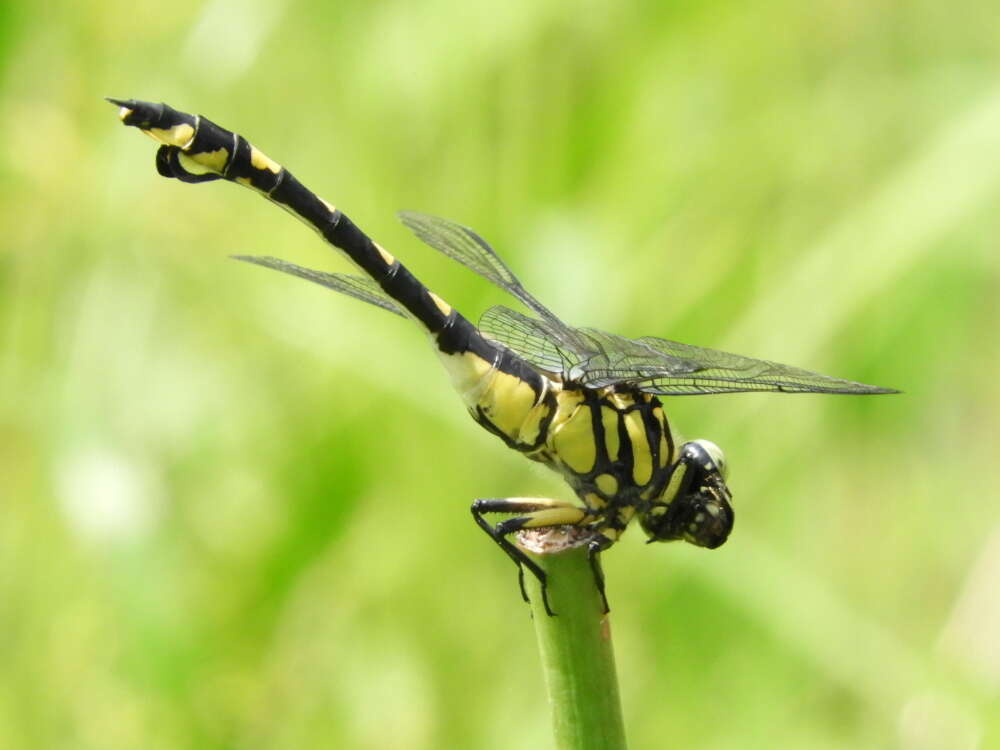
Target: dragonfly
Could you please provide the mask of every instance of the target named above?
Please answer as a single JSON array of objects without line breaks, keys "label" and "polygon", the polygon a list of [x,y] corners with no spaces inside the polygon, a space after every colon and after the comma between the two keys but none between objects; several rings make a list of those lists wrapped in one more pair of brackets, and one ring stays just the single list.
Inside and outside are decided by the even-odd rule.
[{"label": "dragonfly", "polygon": [[305,187],[292,173],[237,134],[205,118],[179,111],[166,104],[110,98],[125,125],[137,128],[157,141],[156,166],[159,174],[188,184],[224,180],[247,186],[300,219],[349,260],[363,275],[319,271],[272,257],[237,255],[237,259],[302,278],[411,320],[422,328],[473,420],[512,449],[560,474],[576,495],[574,500],[535,497],[479,498],[470,507],[475,522],[517,565],[521,596],[527,601],[524,570],[537,577],[546,613],[554,615],[548,599],[547,574],[511,537],[532,530],[560,529],[572,532],[573,544],[585,547],[605,612],[609,611],[599,554],[614,545],[635,517],[650,542],[684,541],[700,547],[717,548],[728,539],[735,519],[725,456],[716,444],[704,438],[682,442],[667,419],[664,397],[741,392],[815,393],[867,395],[899,392],[781,364],[649,336],[629,338],[597,329],[567,325],[527,290],[486,241],[470,228],[448,220],[411,212],[400,213],[401,221],[423,242],[501,288],[528,309],[527,314],[500,304],[486,310],[477,326],[419,281],[400,261],[356,226],[343,212]]}]

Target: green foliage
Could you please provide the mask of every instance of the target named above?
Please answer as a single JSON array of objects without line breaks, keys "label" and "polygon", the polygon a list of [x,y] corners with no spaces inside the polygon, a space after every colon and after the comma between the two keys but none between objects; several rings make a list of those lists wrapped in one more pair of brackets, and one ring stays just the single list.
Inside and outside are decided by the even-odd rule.
[{"label": "green foliage", "polygon": [[529,619],[510,564],[474,526],[466,509],[474,497],[570,493],[470,422],[422,338],[404,322],[315,287],[229,261],[228,254],[266,254],[337,271],[344,265],[295,221],[246,192],[220,185],[182,186],[155,176],[152,144],[119,126],[103,95],[163,100],[240,130],[354,219],[471,318],[501,298],[488,284],[422,247],[392,217],[398,208],[437,213],[470,225],[491,241],[536,295],[570,323],[713,346],[905,390],[904,395],[877,399],[748,395],[672,399],[669,414],[685,436],[711,438],[727,451],[737,516],[733,538],[719,551],[644,544],[633,530],[605,558],[626,725],[633,748],[976,748],[1000,744],[998,439],[1000,118],[995,25],[980,3],[696,3],[433,2],[78,4],[59,1],[2,13],[0,269],[0,748],[544,747],[549,724]]}]

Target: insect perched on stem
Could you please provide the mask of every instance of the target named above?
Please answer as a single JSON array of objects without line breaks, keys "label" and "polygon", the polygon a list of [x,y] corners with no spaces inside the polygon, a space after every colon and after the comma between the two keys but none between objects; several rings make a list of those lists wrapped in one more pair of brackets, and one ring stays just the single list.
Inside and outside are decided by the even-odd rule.
[{"label": "insect perched on stem", "polygon": [[[345,214],[307,189],[292,174],[241,137],[200,116],[144,101],[111,99],[125,125],[137,127],[161,144],[155,158],[159,174],[192,183],[224,179],[250,187],[305,222],[354,263],[365,276],[315,271],[276,258],[236,256],[242,260],[304,278],[415,321],[423,328],[473,419],[513,449],[561,474],[578,496],[576,502],[544,498],[478,499],[471,508],[475,522],[518,564],[522,595],[525,567],[540,580],[545,609],[550,615],[545,574],[508,536],[523,530],[574,526],[575,537],[587,547],[596,584],[607,607],[598,554],[616,542],[635,515],[650,541],[682,540],[712,549],[726,542],[735,520],[722,450],[706,439],[677,444],[659,396],[759,391],[790,393],[882,394],[896,391],[839,379],[780,364],[651,337],[632,339],[594,329],[568,326],[528,292],[487,243],[472,230],[446,220],[414,213],[401,213],[402,221],[418,238],[510,293],[531,311],[531,316],[500,305],[486,311],[477,327],[419,281],[396,258],[361,231]],[[510,517],[492,525],[485,517],[493,513]]]}]

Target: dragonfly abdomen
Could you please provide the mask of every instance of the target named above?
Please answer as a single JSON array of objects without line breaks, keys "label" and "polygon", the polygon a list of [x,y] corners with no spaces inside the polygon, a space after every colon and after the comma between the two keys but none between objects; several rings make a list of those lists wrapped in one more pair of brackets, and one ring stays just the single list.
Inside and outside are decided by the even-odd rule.
[{"label": "dragonfly abdomen", "polygon": [[305,222],[371,278],[405,313],[420,323],[435,341],[440,356],[456,388],[477,421],[520,450],[531,450],[543,439],[554,405],[547,397],[549,381],[516,355],[483,337],[475,326],[418,280],[403,264],[359,229],[344,213],[308,189],[288,170],[249,143],[247,139],[200,116],[181,112],[164,104],[116,100],[123,123],[137,127],[163,145],[156,156],[159,173],[190,183],[225,179],[253,189]]},{"label": "dragonfly abdomen", "polygon": [[189,182],[197,182],[225,179],[253,189],[291,213],[316,231],[377,283],[408,313],[434,335],[447,328],[453,312],[449,306],[415,278],[399,261],[365,234],[341,211],[308,189],[288,170],[249,143],[244,137],[215,124],[206,118],[178,111],[166,105],[130,100],[114,102],[120,106],[120,117],[125,124],[136,126],[162,144],[157,156],[157,166],[161,174]]}]

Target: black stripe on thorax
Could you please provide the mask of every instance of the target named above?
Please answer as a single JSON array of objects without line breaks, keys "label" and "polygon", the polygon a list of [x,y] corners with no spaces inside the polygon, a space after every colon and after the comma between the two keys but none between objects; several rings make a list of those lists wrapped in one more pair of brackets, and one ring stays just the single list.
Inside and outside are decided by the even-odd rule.
[{"label": "black stripe on thorax", "polygon": [[595,464],[591,473],[595,476],[602,473],[612,472],[612,464],[617,458],[608,455],[605,431],[603,420],[602,406],[611,404],[604,399],[599,398],[596,392],[587,388],[583,389],[584,403],[590,410],[592,428],[595,446]]},{"label": "black stripe on thorax", "polygon": [[655,404],[650,401],[642,400],[628,410],[638,410],[642,419],[647,445],[651,455],[652,466],[654,472],[661,466],[660,445],[660,438],[662,434],[662,426],[653,413]]},{"label": "black stripe on thorax", "polygon": [[618,412],[617,426],[619,442],[618,459],[622,468],[621,476],[627,478],[628,484],[633,484],[634,468],[634,453],[631,438],[625,423],[625,415],[631,408],[622,409],[615,407],[613,403],[608,402]]}]

